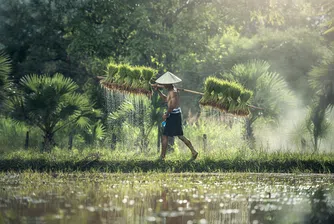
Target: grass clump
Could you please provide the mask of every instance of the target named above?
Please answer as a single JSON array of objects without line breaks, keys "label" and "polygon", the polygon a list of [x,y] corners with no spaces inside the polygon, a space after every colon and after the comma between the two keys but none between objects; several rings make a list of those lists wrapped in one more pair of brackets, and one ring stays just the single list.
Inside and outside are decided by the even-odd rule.
[{"label": "grass clump", "polygon": [[204,106],[209,106],[214,107],[226,112],[233,114],[242,116],[246,116],[250,113],[249,109],[248,104],[253,94],[253,92],[244,88],[243,86],[236,82],[232,82],[220,79],[213,77],[208,77],[205,81],[205,87],[204,94],[199,103]]},{"label": "grass clump", "polygon": [[106,172],[116,173],[121,172],[129,173],[136,172],[165,172],[169,173],[198,172],[253,172],[294,173],[298,172],[309,173],[330,173],[334,172],[334,159],[333,154],[305,154],[286,152],[268,152],[261,150],[251,150],[245,147],[237,148],[230,147],[207,151],[199,150],[199,157],[194,161],[189,161],[190,157],[189,151],[185,151],[178,153],[168,154],[165,162],[161,162],[157,160],[158,156],[158,152],[146,152],[140,153],[136,151],[99,149],[93,150],[89,149],[81,150],[76,149],[72,151],[57,149],[50,153],[41,153],[36,150],[21,150],[8,152],[0,154],[0,171],[23,171],[28,170],[39,171],[57,171],[64,172],[83,171]]}]

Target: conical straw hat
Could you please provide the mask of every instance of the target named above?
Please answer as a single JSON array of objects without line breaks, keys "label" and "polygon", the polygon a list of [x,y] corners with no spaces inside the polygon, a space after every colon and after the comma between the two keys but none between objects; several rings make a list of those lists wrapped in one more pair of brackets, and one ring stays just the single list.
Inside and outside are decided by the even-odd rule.
[{"label": "conical straw hat", "polygon": [[156,83],[161,84],[173,84],[181,82],[182,80],[170,72],[167,72],[164,74],[155,81]]}]

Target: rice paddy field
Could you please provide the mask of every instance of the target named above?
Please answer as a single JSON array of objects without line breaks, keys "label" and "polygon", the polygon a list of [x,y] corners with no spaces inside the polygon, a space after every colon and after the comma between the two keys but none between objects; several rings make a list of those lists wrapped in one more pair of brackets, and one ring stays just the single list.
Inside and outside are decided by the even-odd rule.
[{"label": "rice paddy field", "polygon": [[159,173],[155,172],[143,173],[119,173],[83,172],[39,172],[27,171],[23,172],[0,172],[0,223],[52,223],[56,224],[75,223],[94,223],[98,224],[113,223],[167,223],[171,224],[212,223],[248,223],[252,224],[269,223],[334,223],[334,180],[333,175],[327,174],[231,173]]},{"label": "rice paddy field", "polygon": [[0,158],[0,224],[43,223],[59,224],[94,223],[98,224],[113,223],[163,223],[178,224],[245,223],[249,224],[282,223],[334,223],[334,197],[333,154],[317,153],[267,152],[259,150],[237,149],[230,149],[206,151],[199,150],[199,157],[194,161],[189,161],[190,151],[180,149],[168,154],[165,162],[158,161],[158,152],[111,151],[107,149],[65,150],[56,148],[51,153],[42,153],[37,150],[21,150],[2,152]]},{"label": "rice paddy field", "polygon": [[310,153],[288,152],[281,151],[273,152],[243,148],[238,149],[232,148],[228,148],[220,150],[213,150],[209,151],[199,150],[199,157],[194,161],[189,161],[191,155],[189,150],[178,149],[173,153],[168,153],[164,163],[158,160],[159,155],[156,151],[144,152],[120,150],[98,149],[94,150],[90,149],[80,150],[75,149],[71,151],[60,149],[55,149],[49,153],[41,153],[37,150],[19,150],[0,153],[0,172],[6,172],[11,171],[20,172],[27,171],[50,172],[74,172],[78,171],[107,172],[117,173],[124,172],[128,173],[135,172],[167,172],[171,173],[192,172],[206,172],[210,173],[215,172],[248,172],[263,173],[267,172],[282,173],[317,173],[326,174],[334,172],[334,155],[331,153]]}]

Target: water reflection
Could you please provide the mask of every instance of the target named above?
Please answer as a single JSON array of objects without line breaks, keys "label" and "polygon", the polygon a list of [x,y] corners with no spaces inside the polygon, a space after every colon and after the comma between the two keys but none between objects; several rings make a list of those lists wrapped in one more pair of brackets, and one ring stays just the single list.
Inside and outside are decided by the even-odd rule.
[{"label": "water reflection", "polygon": [[94,223],[98,224],[115,223],[164,223],[169,224],[214,223],[248,223],[252,224],[269,223],[334,223],[334,200],[333,177],[328,175],[302,175],[244,174],[240,173],[228,174],[99,174],[85,173],[63,174],[56,175],[32,173],[18,174],[9,173],[0,175],[0,223],[52,223],[56,224],[71,223]]}]

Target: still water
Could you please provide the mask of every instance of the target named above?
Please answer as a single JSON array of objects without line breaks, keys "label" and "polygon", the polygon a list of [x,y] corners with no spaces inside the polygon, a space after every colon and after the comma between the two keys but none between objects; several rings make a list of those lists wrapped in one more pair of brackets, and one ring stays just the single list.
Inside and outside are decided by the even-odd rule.
[{"label": "still water", "polygon": [[152,223],[185,224],[248,223],[252,224],[269,223],[334,223],[334,175],[292,174],[251,174],[247,173],[191,174],[170,174],[156,173],[140,174],[74,173],[28,173],[0,173],[0,223],[25,223],[80,224],[91,223],[95,224]]}]

